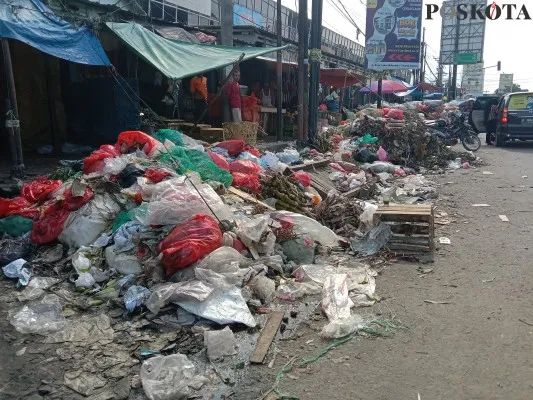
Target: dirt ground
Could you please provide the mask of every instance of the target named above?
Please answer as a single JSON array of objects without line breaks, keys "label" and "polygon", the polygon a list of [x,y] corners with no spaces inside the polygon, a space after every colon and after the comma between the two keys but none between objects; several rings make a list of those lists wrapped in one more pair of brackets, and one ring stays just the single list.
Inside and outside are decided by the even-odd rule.
[{"label": "dirt ground", "polygon": [[[436,262],[421,268],[433,268],[433,273],[421,274],[417,263],[399,263],[385,267],[377,279],[377,292],[383,300],[374,307],[356,311],[364,314],[373,313],[387,317],[394,315],[407,329],[398,331],[392,338],[358,337],[331,351],[320,360],[304,369],[296,369],[285,375],[280,384],[281,392],[303,399],[376,400],[406,399],[437,400],[489,400],[493,399],[524,400],[533,398],[533,292],[531,288],[533,273],[530,262],[533,215],[531,203],[533,188],[533,144],[519,144],[500,149],[485,146],[477,153],[488,165],[474,170],[461,170],[434,177],[439,185],[439,210],[447,212],[454,222],[438,230],[436,235],[449,237],[452,245],[439,245]],[[28,345],[27,351],[21,356],[14,355],[25,345],[7,322],[7,312],[16,303],[0,304],[0,399],[77,399],[83,397],[56,391],[61,387],[65,365],[54,357],[54,349],[49,346]],[[278,371],[293,357],[306,358],[314,355],[328,344],[317,336],[325,321],[319,314],[302,325],[294,339],[277,343],[275,351],[276,356],[271,369],[268,365],[251,367],[245,377],[234,389],[236,400],[252,400],[260,398],[274,383]],[[477,203],[487,203],[491,207],[471,207]],[[506,215],[511,222],[502,222],[498,215]],[[132,391],[129,398],[137,398],[139,391]],[[429,304],[425,300],[449,303],[445,304]],[[3,292],[13,289],[1,285]],[[491,171],[494,175],[485,175],[482,171]]]}]

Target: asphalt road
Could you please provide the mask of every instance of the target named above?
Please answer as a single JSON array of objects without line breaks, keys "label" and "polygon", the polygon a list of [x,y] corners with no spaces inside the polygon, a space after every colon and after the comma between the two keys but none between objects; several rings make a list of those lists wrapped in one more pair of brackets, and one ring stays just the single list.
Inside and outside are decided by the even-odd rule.
[{"label": "asphalt road", "polygon": [[[377,281],[377,291],[383,298],[382,303],[361,312],[396,316],[408,329],[386,339],[361,338],[350,341],[304,369],[296,369],[282,379],[281,391],[306,400],[338,399],[343,400],[402,400],[406,399],[437,400],[520,400],[533,399],[533,268],[531,261],[533,214],[533,144],[521,143],[503,148],[482,146],[478,154],[488,165],[474,170],[460,170],[437,177],[440,192],[439,209],[449,213],[453,223],[437,231],[437,236],[449,237],[452,245],[440,245],[435,263],[422,268],[433,268],[433,272],[423,275],[416,269],[421,266],[413,263],[395,264],[384,269]],[[300,339],[280,343],[274,367],[261,366],[251,370],[249,381],[237,387],[238,399],[254,399],[274,382],[276,374],[291,357],[310,357],[326,345],[317,336],[325,321],[312,322],[302,329]],[[488,203],[490,207],[471,207],[477,203]],[[502,222],[498,215],[506,215],[510,222]],[[425,300],[450,303],[446,304],[429,304]],[[493,172],[495,175],[483,175],[483,171]]]}]

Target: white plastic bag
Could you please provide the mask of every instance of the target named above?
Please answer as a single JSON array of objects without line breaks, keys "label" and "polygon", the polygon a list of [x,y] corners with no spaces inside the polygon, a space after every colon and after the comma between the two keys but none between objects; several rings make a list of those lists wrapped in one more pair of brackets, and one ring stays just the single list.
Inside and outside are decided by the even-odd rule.
[{"label": "white plastic bag", "polygon": [[298,151],[294,149],[284,149],[284,151],[275,154],[282,163],[291,164],[294,162],[298,161],[300,159],[300,155]]},{"label": "white plastic bag", "polygon": [[376,210],[377,212],[378,207],[377,205],[366,202],[364,202],[364,205],[363,212],[360,216],[359,219],[362,226],[363,230],[369,230],[376,226],[377,222],[375,218],[374,217]]},{"label": "white plastic bag", "polygon": [[109,267],[115,269],[119,273],[123,275],[137,275],[143,272],[143,269],[136,255],[125,253],[115,253],[115,245],[106,248],[105,255],[106,261]]},{"label": "white plastic bag", "polygon": [[92,288],[95,284],[96,282],[94,278],[90,273],[84,272],[79,274],[78,278],[76,279],[75,284],[76,288],[80,287],[87,288]]},{"label": "white plastic bag", "polygon": [[207,354],[208,358],[212,361],[218,360],[226,356],[229,356],[237,354],[236,347],[236,340],[230,328],[227,327],[222,330],[214,331],[204,331],[204,343],[207,348]]},{"label": "white plastic bag", "polygon": [[212,285],[196,280],[173,283],[168,283],[155,286],[152,289],[152,294],[145,303],[148,309],[154,314],[158,314],[160,309],[165,306],[169,302],[176,302],[181,300],[194,299],[198,301],[205,301],[214,290]]},{"label": "white plastic bag", "polygon": [[101,195],[97,195],[90,201],[78,210],[71,213],[65,222],[64,229],[57,239],[62,243],[76,249],[83,246],[88,246],[97,240],[102,233],[106,228],[109,222],[113,220],[117,213],[121,211],[120,207],[108,193]]},{"label": "white plastic bag", "polygon": [[210,215],[214,214],[220,220],[233,220],[233,216],[230,209],[210,186],[206,184],[196,185],[196,190],[188,180],[184,182],[179,178],[160,182],[154,190],[148,207],[147,220],[147,225],[174,225],[184,221],[197,214]]},{"label": "white plastic bag", "polygon": [[30,273],[28,269],[23,266],[28,262],[25,259],[19,258],[6,265],[2,268],[3,272],[6,277],[14,279],[18,279],[17,287],[24,286],[28,285],[30,278]]},{"label": "white plastic bag", "polygon": [[17,311],[9,313],[9,321],[15,328],[19,332],[25,334],[29,333],[34,334],[47,335],[45,334],[63,329],[66,325],[66,321],[62,313],[62,308],[58,296],[51,294],[43,297],[43,299],[27,304]]},{"label": "white plastic bag", "polygon": [[150,400],[184,400],[188,398],[190,392],[188,386],[195,374],[195,367],[188,359],[186,355],[180,354],[173,354],[168,356],[157,356],[149,359],[144,362],[141,367],[140,376],[145,393]]},{"label": "white plastic bag", "polygon": [[269,213],[270,217],[276,221],[280,222],[282,226],[289,225],[293,225],[293,229],[296,234],[300,236],[304,235],[310,239],[321,244],[322,246],[329,247],[337,246],[339,240],[337,236],[333,231],[319,223],[318,221],[300,214],[287,211],[276,211]]},{"label": "white plastic bag", "polygon": [[271,221],[268,216],[263,215],[249,221],[240,224],[237,230],[237,235],[244,245],[248,248],[252,247],[256,249],[258,253],[268,256],[273,254],[276,238],[274,234],[271,231],[269,226]]}]

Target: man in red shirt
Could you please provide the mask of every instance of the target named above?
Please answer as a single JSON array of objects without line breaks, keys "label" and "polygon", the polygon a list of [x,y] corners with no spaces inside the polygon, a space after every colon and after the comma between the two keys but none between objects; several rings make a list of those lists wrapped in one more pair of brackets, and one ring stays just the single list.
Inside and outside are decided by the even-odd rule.
[{"label": "man in red shirt", "polygon": [[233,81],[228,84],[227,90],[227,94],[231,111],[232,119],[233,122],[242,122],[241,105],[241,94],[239,82],[240,78],[240,71],[235,71],[233,75]]}]

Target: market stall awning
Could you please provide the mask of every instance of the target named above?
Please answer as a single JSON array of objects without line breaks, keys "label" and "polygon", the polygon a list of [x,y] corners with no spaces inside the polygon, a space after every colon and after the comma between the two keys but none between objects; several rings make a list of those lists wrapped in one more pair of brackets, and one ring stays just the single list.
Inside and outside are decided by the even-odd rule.
[{"label": "market stall awning", "polygon": [[116,33],[119,38],[141,57],[170,79],[181,79],[193,76],[200,73],[230,65],[236,62],[242,53],[246,54],[244,60],[249,59],[281,49],[288,46],[279,48],[263,47],[233,47],[188,43],[175,41],[164,38],[135,23],[107,23],[108,27]]},{"label": "market stall awning", "polygon": [[88,27],[76,27],[58,17],[46,6],[38,0],[10,0],[9,3],[4,3],[0,8],[0,38],[17,40],[25,43],[43,52],[62,59],[82,64],[93,65],[111,65],[97,37],[92,33]]},{"label": "market stall awning", "polygon": [[320,83],[326,85],[333,86],[341,88],[345,86],[351,86],[365,81],[364,77],[355,73],[355,72],[346,69],[340,68],[324,68],[320,70]]},{"label": "market stall awning", "polygon": [[[399,93],[405,92],[409,89],[402,84],[394,81],[388,80],[382,80],[382,94],[386,94]],[[370,85],[362,88],[360,92],[365,94],[370,92],[374,93],[378,93],[378,81],[373,81]]]},{"label": "market stall awning", "polygon": [[423,82],[421,82],[418,86],[419,90],[426,92],[426,91],[431,93],[442,92],[443,90],[443,88]]}]

